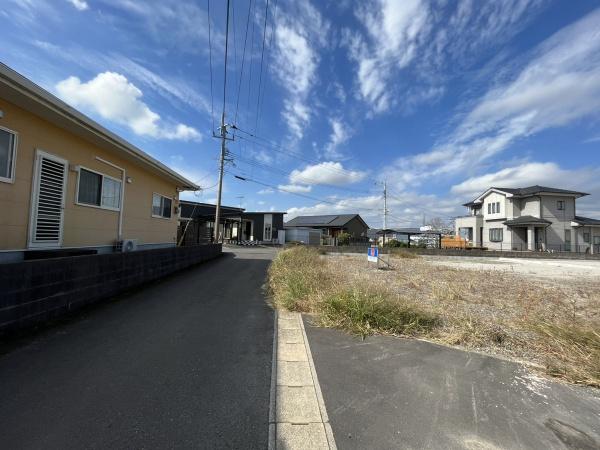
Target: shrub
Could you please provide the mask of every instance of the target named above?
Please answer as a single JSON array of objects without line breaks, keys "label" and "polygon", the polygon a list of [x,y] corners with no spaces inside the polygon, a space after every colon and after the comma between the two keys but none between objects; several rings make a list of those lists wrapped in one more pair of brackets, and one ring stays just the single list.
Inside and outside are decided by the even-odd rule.
[{"label": "shrub", "polygon": [[349,245],[351,236],[350,234],[345,232],[342,232],[337,235],[337,241],[338,245]]}]

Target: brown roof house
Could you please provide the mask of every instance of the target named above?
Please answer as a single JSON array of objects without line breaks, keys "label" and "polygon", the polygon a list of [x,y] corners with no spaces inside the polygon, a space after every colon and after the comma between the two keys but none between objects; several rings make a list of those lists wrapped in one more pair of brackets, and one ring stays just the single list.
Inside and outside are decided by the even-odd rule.
[{"label": "brown roof house", "polygon": [[0,211],[0,262],[19,261],[40,253],[111,252],[117,250],[176,246],[179,192],[198,189],[196,185],[55,97],[46,91],[4,65],[0,64]]}]

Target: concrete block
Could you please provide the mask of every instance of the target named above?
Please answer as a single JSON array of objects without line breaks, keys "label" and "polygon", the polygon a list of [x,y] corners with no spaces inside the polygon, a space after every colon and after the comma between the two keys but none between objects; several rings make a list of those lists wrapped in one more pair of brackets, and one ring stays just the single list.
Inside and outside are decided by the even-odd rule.
[{"label": "concrete block", "polygon": [[304,344],[291,344],[283,342],[278,342],[277,357],[278,361],[308,361],[306,352]]},{"label": "concrete block", "polygon": [[277,364],[277,384],[284,386],[313,386],[313,381],[310,368],[309,363],[304,361],[283,361],[279,360]]},{"label": "concrete block", "polygon": [[301,329],[286,329],[278,328],[278,341],[286,343],[294,343],[298,344],[303,343],[303,337]]},{"label": "concrete block", "polygon": [[286,386],[277,386],[276,407],[276,422],[300,423],[321,422],[321,417],[314,386],[309,386],[294,387]]},{"label": "concrete block", "polygon": [[323,424],[319,423],[302,424],[278,423],[277,432],[277,444],[276,448],[280,449],[295,450],[325,450],[329,449]]},{"label": "concrete block", "polygon": [[299,320],[298,318],[291,318],[283,319],[285,318],[281,318],[278,320],[278,324],[279,328],[284,329],[300,329],[300,325]]}]

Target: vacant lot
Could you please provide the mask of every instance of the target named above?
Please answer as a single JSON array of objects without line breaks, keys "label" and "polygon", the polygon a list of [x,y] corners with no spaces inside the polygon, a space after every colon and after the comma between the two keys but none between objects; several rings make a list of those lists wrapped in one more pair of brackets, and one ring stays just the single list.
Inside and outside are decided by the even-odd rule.
[{"label": "vacant lot", "polygon": [[570,280],[585,283],[591,280],[600,280],[600,260],[573,260],[551,259],[517,258],[482,257],[442,256],[425,256],[421,258],[434,265],[441,265],[457,269],[484,270],[492,270],[522,275],[541,280]]},{"label": "vacant lot", "polygon": [[[318,314],[322,325],[341,328],[365,335],[376,332],[419,337],[451,345],[507,356],[537,364],[545,373],[577,383],[600,386],[600,277],[589,276],[584,264],[594,268],[596,262],[576,261],[581,276],[564,274],[572,262],[558,262],[562,267],[538,260],[522,264],[521,260],[506,262],[501,257],[490,263],[482,259],[421,258],[410,254],[401,254],[390,258],[391,270],[379,270],[362,256],[321,256],[305,247],[281,252],[270,269],[270,284],[276,303],[286,308]],[[546,275],[547,270],[537,269],[547,265],[555,270],[555,275]],[[531,269],[541,273],[532,274]]]}]

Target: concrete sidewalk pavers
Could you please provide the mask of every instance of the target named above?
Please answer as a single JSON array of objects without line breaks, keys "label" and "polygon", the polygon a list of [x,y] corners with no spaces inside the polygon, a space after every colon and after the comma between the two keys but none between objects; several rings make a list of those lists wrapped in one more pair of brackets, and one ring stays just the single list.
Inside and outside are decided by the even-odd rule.
[{"label": "concrete sidewalk pavers", "polygon": [[272,381],[269,448],[274,449],[336,449],[335,443],[324,404],[303,323],[299,313],[278,311],[275,318],[276,323],[274,341],[274,355]]}]

